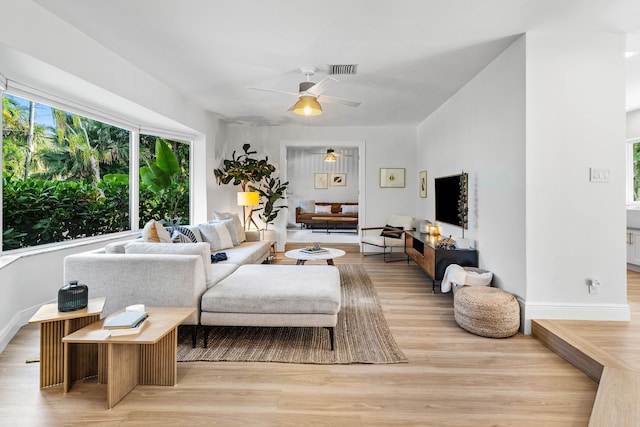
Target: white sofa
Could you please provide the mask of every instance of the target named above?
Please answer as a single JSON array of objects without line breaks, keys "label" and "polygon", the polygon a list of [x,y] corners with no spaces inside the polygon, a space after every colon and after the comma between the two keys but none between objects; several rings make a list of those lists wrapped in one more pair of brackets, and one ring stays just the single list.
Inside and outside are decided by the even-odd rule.
[{"label": "white sofa", "polygon": [[[272,241],[259,241],[259,233],[247,233],[247,241],[221,251],[227,254],[227,261],[211,262],[212,250],[209,242],[187,243],[150,243],[137,240],[111,244],[102,249],[66,256],[64,262],[64,283],[75,280],[88,286],[89,298],[106,297],[103,317],[132,304],[151,306],[195,307],[197,311],[182,324],[194,325],[192,337],[194,348],[198,324],[206,326],[205,345],[210,326],[267,326],[322,327],[329,329],[332,349],[334,344],[334,331],[341,302],[339,274],[335,266],[283,266],[251,265],[260,264],[270,256]],[[324,301],[320,308],[317,301]],[[317,282],[317,287],[308,285]],[[257,312],[253,307],[261,307]]]}]

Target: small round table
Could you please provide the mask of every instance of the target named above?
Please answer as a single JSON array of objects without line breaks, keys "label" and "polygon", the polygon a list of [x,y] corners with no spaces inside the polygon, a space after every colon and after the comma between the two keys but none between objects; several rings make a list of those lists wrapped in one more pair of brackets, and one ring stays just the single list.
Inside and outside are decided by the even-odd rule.
[{"label": "small round table", "polygon": [[310,254],[302,252],[304,249],[298,249],[287,251],[285,254],[286,257],[292,259],[296,259],[296,265],[304,265],[305,261],[326,260],[328,265],[334,265],[333,259],[340,257],[345,255],[345,251],[340,249],[330,248],[322,248],[326,251],[316,254]]}]

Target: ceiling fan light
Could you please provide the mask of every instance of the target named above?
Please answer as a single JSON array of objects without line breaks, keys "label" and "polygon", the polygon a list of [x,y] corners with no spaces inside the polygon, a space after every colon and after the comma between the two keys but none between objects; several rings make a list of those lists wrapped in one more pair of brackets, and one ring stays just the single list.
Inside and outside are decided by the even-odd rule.
[{"label": "ceiling fan light", "polygon": [[328,152],[324,158],[324,161],[327,162],[336,162],[337,159],[334,153],[333,152]]},{"label": "ceiling fan light", "polygon": [[293,111],[296,114],[306,116],[318,115],[322,114],[322,108],[314,96],[301,96],[294,106]]}]

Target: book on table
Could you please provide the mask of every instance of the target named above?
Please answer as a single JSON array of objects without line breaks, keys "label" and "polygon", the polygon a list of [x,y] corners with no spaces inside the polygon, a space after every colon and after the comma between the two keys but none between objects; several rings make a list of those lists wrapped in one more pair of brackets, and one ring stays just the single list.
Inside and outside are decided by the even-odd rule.
[{"label": "book on table", "polygon": [[327,249],[322,248],[318,249],[302,249],[299,251],[305,254],[314,254],[327,253],[328,251]]},{"label": "book on table", "polygon": [[142,323],[149,315],[145,312],[123,312],[113,317],[109,318],[105,321],[103,325],[103,329],[110,330],[128,329],[135,328],[141,325]]}]

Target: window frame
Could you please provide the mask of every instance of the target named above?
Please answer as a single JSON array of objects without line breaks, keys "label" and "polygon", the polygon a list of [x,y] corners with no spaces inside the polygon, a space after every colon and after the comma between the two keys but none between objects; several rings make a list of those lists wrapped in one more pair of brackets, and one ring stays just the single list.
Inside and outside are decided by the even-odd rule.
[{"label": "window frame", "polygon": [[[0,98],[6,94],[19,97],[59,109],[126,130],[130,134],[129,171],[129,208],[130,222],[128,230],[96,236],[92,236],[24,248],[3,251],[3,220],[4,210],[0,208],[0,256],[16,254],[23,252],[43,250],[47,251],[57,248],[63,248],[80,244],[115,238],[131,234],[140,230],[139,221],[139,146],[141,133],[164,138],[177,139],[189,145],[189,169],[193,171],[193,145],[196,135],[167,129],[150,128],[77,103],[21,84],[13,81],[9,84],[0,84]],[[189,224],[192,220],[194,196],[193,187],[193,173],[189,173]],[[3,200],[2,182],[0,180],[0,206]],[[0,114],[0,129],[4,128],[4,117]],[[0,149],[0,165],[3,165],[2,151]]]},{"label": "window frame", "polygon": [[634,171],[633,148],[634,144],[640,143],[640,137],[636,138],[626,139],[626,206],[629,208],[640,209],[640,200],[634,202]]}]

